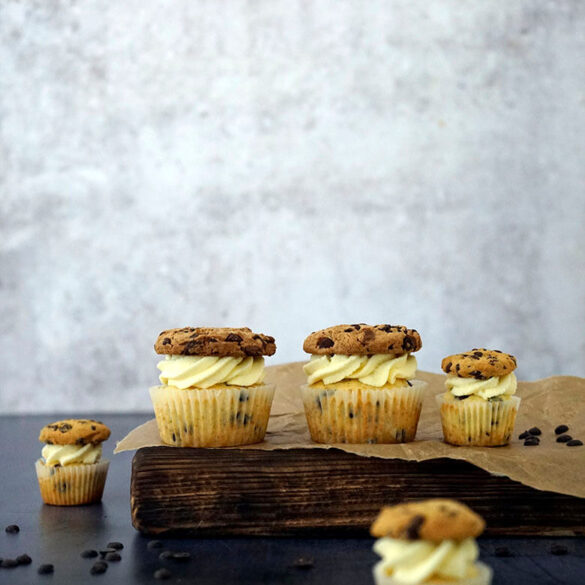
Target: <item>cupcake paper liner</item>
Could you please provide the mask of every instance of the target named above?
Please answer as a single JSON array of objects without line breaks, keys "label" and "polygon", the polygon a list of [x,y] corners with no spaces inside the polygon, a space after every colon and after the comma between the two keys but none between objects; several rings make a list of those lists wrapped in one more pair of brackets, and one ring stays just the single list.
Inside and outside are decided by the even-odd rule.
[{"label": "cupcake paper liner", "polygon": [[435,398],[440,406],[442,426],[445,442],[455,445],[480,446],[500,446],[507,445],[513,433],[516,415],[521,399],[516,395],[501,401],[473,400],[446,401],[442,393]]},{"label": "cupcake paper liner", "polygon": [[196,388],[180,389],[170,386],[158,386],[150,388],[150,393],[161,439],[165,444],[181,447],[215,447],[245,445],[260,442],[264,439],[275,389],[273,384],[260,386],[200,389]]},{"label": "cupcake paper liner", "polygon": [[318,388],[307,385],[300,386],[308,425],[312,440],[321,443],[401,443],[413,441],[415,437],[422,404],[423,394],[428,383],[420,380],[412,380],[410,386],[388,389],[354,389]]},{"label": "cupcake paper liner", "polygon": [[[460,580],[446,579],[440,579],[436,578],[425,581],[423,585],[491,585],[493,572],[490,567],[480,562],[476,562],[475,566],[477,570],[477,575]],[[385,574],[382,560],[374,566],[373,572],[374,580],[376,585],[404,585],[404,582],[398,581],[391,576]]]},{"label": "cupcake paper liner", "polygon": [[42,499],[47,504],[59,506],[74,506],[99,502],[102,498],[109,465],[109,461],[102,461],[92,464],[86,464],[59,466],[58,467],[45,465],[40,458],[35,465]]}]

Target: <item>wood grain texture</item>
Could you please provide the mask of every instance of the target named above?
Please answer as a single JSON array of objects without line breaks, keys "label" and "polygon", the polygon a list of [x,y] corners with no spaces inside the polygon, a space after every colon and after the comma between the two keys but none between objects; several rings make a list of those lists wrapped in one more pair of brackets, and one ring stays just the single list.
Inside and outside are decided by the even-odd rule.
[{"label": "wood grain texture", "polygon": [[133,526],[147,535],[168,532],[200,536],[241,535],[276,535],[365,534],[381,506],[402,501],[434,497],[451,497],[464,501],[487,520],[487,535],[585,535],[585,499],[536,490],[504,477],[498,477],[465,462],[446,459],[416,462],[361,457],[338,450],[290,450],[276,451],[193,449],[151,447],[138,450],[133,460],[131,486],[131,509]]}]

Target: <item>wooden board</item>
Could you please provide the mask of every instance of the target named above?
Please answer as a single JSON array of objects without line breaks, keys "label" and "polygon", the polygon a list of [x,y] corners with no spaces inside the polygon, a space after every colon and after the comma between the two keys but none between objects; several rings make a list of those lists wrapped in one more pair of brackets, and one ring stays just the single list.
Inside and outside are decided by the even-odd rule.
[{"label": "wooden board", "polygon": [[360,457],[337,449],[264,451],[253,450],[184,449],[164,447],[151,447],[138,450],[133,459],[131,489],[131,511],[134,528],[146,534],[177,533],[197,536],[244,535],[274,535],[365,534],[382,505],[431,497],[449,497],[461,500],[481,514],[487,521],[486,535],[585,535],[585,499],[536,490],[504,477],[495,476],[466,462],[446,459],[417,462]]}]

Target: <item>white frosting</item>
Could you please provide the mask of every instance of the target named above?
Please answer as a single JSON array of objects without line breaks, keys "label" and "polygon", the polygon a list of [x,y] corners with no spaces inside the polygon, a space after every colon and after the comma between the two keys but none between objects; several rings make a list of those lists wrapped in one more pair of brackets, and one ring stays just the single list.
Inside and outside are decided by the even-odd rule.
[{"label": "white frosting", "polygon": [[59,465],[64,466],[78,464],[93,464],[100,460],[102,453],[102,447],[101,443],[97,445],[87,444],[82,446],[74,445],[64,445],[46,444],[42,450],[42,456],[46,465],[52,466]]},{"label": "white frosting", "polygon": [[474,565],[479,553],[477,544],[472,537],[459,542],[452,540],[447,540],[437,543],[424,540],[407,541],[385,537],[377,540],[372,549],[383,559],[379,562],[379,570],[383,571],[384,575],[391,576],[397,583],[407,585],[419,585],[432,578],[438,578],[450,580],[461,580],[472,576],[477,572]]},{"label": "white frosting", "polygon": [[492,398],[499,396],[510,396],[515,393],[517,386],[517,379],[513,372],[504,376],[498,377],[492,377],[485,380],[478,380],[474,378],[463,378],[452,375],[448,375],[445,381],[446,388],[455,396],[464,396],[475,395],[486,400]]}]

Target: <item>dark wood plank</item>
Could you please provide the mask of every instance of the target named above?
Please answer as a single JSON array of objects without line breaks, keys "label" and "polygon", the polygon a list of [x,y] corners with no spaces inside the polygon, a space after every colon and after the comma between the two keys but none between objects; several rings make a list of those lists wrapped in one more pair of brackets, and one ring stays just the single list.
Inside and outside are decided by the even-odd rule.
[{"label": "dark wood plank", "polygon": [[485,517],[488,524],[487,535],[585,535],[585,499],[536,490],[504,477],[498,477],[465,462],[443,459],[418,463],[414,462],[361,457],[335,449],[325,451],[299,450],[275,451],[153,448],[139,449],[133,460],[131,487],[132,524],[141,532],[152,534],[170,532],[201,536],[237,535],[364,534],[382,505],[402,501],[433,497],[452,497],[465,502]]}]

